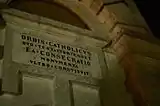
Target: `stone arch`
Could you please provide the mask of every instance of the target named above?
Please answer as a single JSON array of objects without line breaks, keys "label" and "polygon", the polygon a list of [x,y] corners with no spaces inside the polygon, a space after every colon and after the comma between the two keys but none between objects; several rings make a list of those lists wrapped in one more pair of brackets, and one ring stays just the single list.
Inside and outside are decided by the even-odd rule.
[{"label": "stone arch", "polygon": [[[76,14],[70,10],[66,7],[60,4],[53,1],[48,1],[42,0],[44,1],[34,0],[15,0],[11,2],[10,1],[9,5],[12,9],[13,8],[24,11],[29,13],[34,14],[41,16],[42,16],[58,21],[65,23],[70,24],[74,26],[89,30],[89,28],[85,22]],[[48,11],[53,11],[51,12]]]},{"label": "stone arch", "polygon": [[[110,34],[114,37],[112,37],[116,44],[119,39],[120,38],[119,36],[123,35],[123,34],[128,31],[125,29],[133,30],[135,27],[127,23],[127,25],[122,22],[118,18],[117,19],[118,15],[112,14],[109,10],[107,6],[107,3],[104,3],[103,0],[54,0],[54,1],[64,5],[65,6],[70,9],[80,17],[84,22],[85,23],[92,29],[94,35],[92,35],[97,37],[95,38],[101,38],[104,40],[106,40],[109,33],[106,31],[109,30],[110,32]],[[117,57],[120,55],[124,55],[122,54],[120,54],[119,51],[121,52],[121,51],[125,52],[127,50],[119,50],[121,49],[121,45],[119,44],[117,45],[120,45],[119,49],[115,48],[117,49],[115,50],[118,56]],[[87,7],[83,10],[82,8],[84,7],[82,6]],[[14,2],[16,2],[17,1],[13,1],[10,5]],[[126,22],[128,21],[126,20],[122,20]],[[141,30],[143,29],[141,28],[137,28]],[[84,10],[87,8],[88,8],[88,10]],[[124,63],[127,63],[125,60]],[[114,40],[117,38],[118,40]],[[82,13],[83,11],[84,13],[84,14]],[[80,27],[83,28],[85,27]],[[127,71],[128,73],[128,70]]]},{"label": "stone arch", "polygon": [[[84,32],[89,32],[88,35],[94,38],[98,39],[102,41],[108,42],[111,40],[109,34],[110,23],[108,24],[107,22],[107,24],[103,22],[105,18],[107,19],[107,17],[102,16],[101,14],[100,18],[96,13],[100,8],[100,7],[104,5],[98,5],[99,9],[98,7],[95,12],[94,10],[93,12],[89,5],[86,6],[87,3],[84,3],[84,1],[78,0],[73,1],[57,0],[10,0],[9,4],[8,2],[9,8],[13,8],[27,12],[31,13],[32,14],[38,15],[52,19],[56,21],[57,21],[75,26],[81,30],[84,30]],[[54,6],[50,8],[61,8],[61,9],[64,13],[68,15],[67,17],[71,17],[72,18],[68,19],[67,20],[66,15],[64,17],[60,18],[63,14],[56,16],[55,14],[50,14],[44,13],[44,14],[39,11],[38,10],[37,12],[38,8],[35,10],[33,10],[33,7],[35,7],[35,5],[44,6],[45,3],[45,7],[46,6]],[[32,10],[27,10],[23,8],[26,7],[26,6],[30,8]],[[33,3],[31,8],[27,5],[32,2]],[[103,1],[100,0],[102,4],[103,4]],[[47,9],[45,10],[43,10],[43,12],[47,10]],[[48,9],[48,11],[49,11],[52,9]],[[40,7],[39,9],[42,10]],[[44,4],[42,5],[43,2]],[[95,4],[94,2],[93,4]],[[96,4],[97,6],[97,3]],[[57,14],[57,11],[56,12]]]}]

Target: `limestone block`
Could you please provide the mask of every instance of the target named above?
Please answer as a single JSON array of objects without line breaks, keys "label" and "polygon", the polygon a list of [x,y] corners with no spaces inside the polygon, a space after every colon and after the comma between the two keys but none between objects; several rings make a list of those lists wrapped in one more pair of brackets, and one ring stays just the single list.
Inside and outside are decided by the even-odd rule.
[{"label": "limestone block", "polygon": [[5,34],[5,29],[0,29],[0,93],[2,89],[2,78],[3,64],[4,52],[4,48]]},{"label": "limestone block", "polygon": [[90,7],[94,1],[95,0],[78,0],[81,2],[85,5],[90,8]]},{"label": "limestone block", "polygon": [[135,25],[133,24],[140,24],[138,23],[137,23],[133,16],[132,12],[131,12],[129,7],[127,7],[125,3],[117,3],[119,4],[105,5],[107,7],[108,11],[114,14],[115,14],[116,18],[118,21],[119,22],[124,23],[131,24]]},{"label": "limestone block", "polygon": [[117,22],[117,20],[114,14],[107,9],[108,8],[104,6],[104,8],[102,8],[102,9],[99,13],[98,15],[97,13],[97,16],[101,23],[107,24],[106,25],[106,29],[110,30],[111,29],[112,29]]},{"label": "limestone block", "polygon": [[111,35],[110,39],[111,38],[113,42],[113,44],[117,42],[121,37],[122,36],[125,34],[125,29],[124,29],[120,27],[118,27],[120,26],[116,24],[110,31]]},{"label": "limestone block", "polygon": [[153,37],[149,35],[151,34],[147,28],[147,27],[139,25],[133,25],[121,23],[118,23],[116,27],[119,27],[124,30],[124,33],[128,35],[133,37],[142,39],[146,40],[153,39]]},{"label": "limestone block", "polygon": [[139,54],[144,56],[153,58],[158,59],[160,59],[159,52],[160,54],[160,46],[157,44],[152,43],[141,39],[136,38],[126,35],[125,38],[126,36],[126,41],[128,45],[129,49],[130,47],[130,52],[132,52],[134,54]]},{"label": "limestone block", "polygon": [[[4,18],[7,22],[6,30],[5,35],[6,33],[5,51],[3,72],[4,72],[3,90],[10,93],[17,94],[21,93],[19,86],[21,79],[21,73],[25,72],[43,76],[50,76],[55,73],[60,72],[77,76],[81,76],[89,78],[102,79],[102,70],[105,70],[104,64],[104,57],[100,55],[102,54],[101,46],[106,44],[103,42],[83,36],[81,36],[75,32],[66,31],[59,28],[59,29],[52,26],[44,24],[46,22],[53,22],[50,20],[45,20],[45,18],[39,18],[38,23],[35,19],[34,22],[30,21],[31,16],[28,13],[29,17],[25,13],[25,20],[23,17],[22,19],[23,13],[19,12],[22,18],[16,16],[5,13],[3,14]],[[73,62],[82,57],[75,57],[78,52],[78,56],[83,54],[86,55],[83,60],[79,61],[78,65],[74,65],[70,63],[66,66],[69,61],[71,61],[69,58],[72,58]],[[70,52],[75,52],[72,57]],[[51,63],[51,54],[53,59]],[[64,58],[59,58],[59,55]],[[58,58],[56,59],[57,55]],[[88,56],[88,61],[87,59]],[[67,59],[68,56],[68,60]]]},{"label": "limestone block", "polygon": [[[105,55],[106,57],[106,61],[108,69],[106,73],[107,73],[107,76],[106,81],[107,79],[106,90],[107,90],[105,96],[106,94],[106,98],[105,101],[106,105],[113,106],[119,106],[117,105],[126,106],[134,106],[134,104],[133,104],[131,96],[127,91],[124,83],[126,78],[125,75],[123,68],[120,66],[117,58],[116,55],[115,55],[111,53],[107,53],[106,51]],[[117,102],[114,102],[115,101]]]},{"label": "limestone block", "polygon": [[97,14],[102,6],[103,6],[103,1],[101,0],[94,0],[91,5],[90,7],[94,14]]},{"label": "limestone block", "polygon": [[123,0],[101,0],[105,3],[103,4],[113,4],[117,3],[125,1],[124,2],[126,1]]},{"label": "limestone block", "polygon": [[[55,82],[54,77],[53,79],[49,79],[43,78],[32,76],[27,75],[23,75],[22,79],[23,81],[22,87],[23,89],[23,95],[19,96],[15,96],[11,94],[5,94],[0,96],[0,105],[3,106],[51,106],[55,104],[54,99],[54,92],[53,92],[55,88],[54,86]],[[11,85],[10,87],[12,87]]]},{"label": "limestone block", "polygon": [[160,88],[159,84],[160,80],[160,71],[159,73],[160,67],[160,60],[155,59],[150,57],[145,57],[147,56],[135,54],[134,57],[137,63],[137,72],[139,76],[140,80],[140,82],[146,94],[147,99],[148,97],[148,102],[149,104],[154,106],[158,106],[160,105],[159,102],[160,94],[159,90]]},{"label": "limestone block", "polygon": [[0,45],[4,45],[5,39],[5,28],[1,29],[0,30]]},{"label": "limestone block", "polygon": [[145,41],[151,42],[158,43],[156,39],[152,36],[151,36],[149,31],[146,27],[134,25],[132,25],[121,23],[116,23],[110,31],[111,35],[110,37],[113,41],[114,42],[118,40],[122,35],[126,35],[130,37],[132,37],[138,39],[147,40]]},{"label": "limestone block", "polygon": [[125,41],[127,41],[127,37],[126,39],[123,35],[113,46],[113,49],[115,53],[116,54],[118,59],[121,60],[124,56],[130,52],[130,48],[128,47],[128,43]]}]

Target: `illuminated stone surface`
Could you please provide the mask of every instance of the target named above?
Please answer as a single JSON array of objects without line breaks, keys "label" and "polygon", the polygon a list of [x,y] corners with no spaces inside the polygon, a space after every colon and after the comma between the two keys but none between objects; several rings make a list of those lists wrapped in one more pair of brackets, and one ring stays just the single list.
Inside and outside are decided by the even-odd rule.
[{"label": "illuminated stone surface", "polygon": [[[65,10],[58,15],[48,11],[47,12],[42,10],[41,6],[47,9],[46,3],[52,3],[48,0],[37,5],[38,1],[33,1],[35,6],[40,6],[36,11],[34,6],[29,5],[29,2],[25,1],[20,3],[17,1],[11,3],[12,7],[17,6],[16,2],[20,4],[18,7],[21,11],[13,9],[9,9],[3,10],[2,15],[7,25],[2,24],[0,35],[0,73],[2,86],[0,100],[0,105],[5,106],[82,106],[80,105],[89,106],[97,105],[95,106],[132,106],[135,104],[142,106],[146,106],[149,104],[155,106],[159,106],[158,98],[159,98],[158,84],[159,80],[159,72],[154,70],[160,70],[159,60],[160,56],[159,41],[153,37],[144,20],[139,13],[134,3],[128,0],[124,1],[114,0],[63,0],[55,0],[55,2],[60,3],[72,11],[66,17],[72,17],[73,21],[60,17],[65,15]],[[27,6],[31,6],[31,8],[27,8]]]}]

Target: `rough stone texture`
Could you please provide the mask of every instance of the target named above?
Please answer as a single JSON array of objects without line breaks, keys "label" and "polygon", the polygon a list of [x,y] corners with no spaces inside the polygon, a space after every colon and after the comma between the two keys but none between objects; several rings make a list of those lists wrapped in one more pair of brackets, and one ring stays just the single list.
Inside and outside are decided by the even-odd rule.
[{"label": "rough stone texture", "polygon": [[[2,27],[0,27],[0,93],[2,93],[2,72],[3,68],[2,70],[3,66],[2,68],[3,65],[4,55],[4,48],[5,34],[5,30],[4,25],[2,22]],[[1,26],[1,25],[0,24],[0,26]]]},{"label": "rough stone texture", "polygon": [[[149,104],[157,106],[158,102],[157,98],[159,98],[158,94],[159,94],[158,90],[159,86],[158,87],[156,82],[160,80],[148,73],[152,71],[159,75],[159,73],[153,70],[159,69],[159,61],[156,59],[159,59],[159,49],[160,41],[154,38],[148,27],[139,12],[136,6],[132,0],[118,1],[120,0],[68,0],[70,1],[64,0],[54,0],[57,2],[62,4],[70,9],[81,17],[93,31],[85,33],[81,30],[70,26],[69,31],[75,31],[79,33],[77,34],[82,34],[86,36],[92,37],[95,39],[103,40],[109,42],[106,46],[101,43],[97,43],[99,47],[105,46],[103,48],[107,49],[111,53],[116,55],[118,60],[117,61],[123,62],[124,69],[125,75],[126,73],[133,74],[133,76],[128,77],[128,84],[131,84],[131,86],[136,86],[129,92],[131,92],[134,98],[133,98],[139,105],[144,106],[147,99]],[[142,90],[137,81],[137,79],[133,80],[132,78],[138,75],[134,76],[134,73],[140,73],[139,76],[142,83]],[[149,91],[150,95],[144,98],[143,92],[148,93],[145,89],[146,86],[150,88]],[[121,73],[115,72],[119,75],[118,77],[123,79],[125,77]],[[145,80],[150,79],[153,79],[149,84],[145,84]],[[68,26],[62,24],[63,28],[67,28]],[[134,54],[139,54],[143,56],[134,56]],[[127,59],[131,60],[133,57],[136,58],[131,61],[125,60]],[[130,54],[129,58],[126,54]],[[148,70],[150,71],[140,71],[143,70]],[[151,58],[149,62],[148,57]],[[137,68],[131,66],[133,65],[137,67]],[[118,67],[117,70],[121,70]],[[122,79],[120,83],[123,83]],[[153,83],[156,86],[152,86]],[[112,76],[117,76],[116,74]],[[95,42],[92,44],[96,44]],[[114,71],[117,69],[113,69]],[[120,104],[124,105],[123,103]],[[84,41],[84,39],[81,40]]]},{"label": "rough stone texture", "polygon": [[101,0],[94,0],[91,5],[90,7],[93,12],[97,14],[99,12],[103,5],[103,1]]},{"label": "rough stone texture", "polygon": [[[18,35],[18,31],[23,32],[29,32],[35,36],[40,36],[45,39],[52,39],[74,45],[88,50],[91,50],[99,55],[93,57],[98,58],[98,62],[95,62],[92,69],[88,70],[92,72],[98,71],[97,72],[101,72],[100,69],[96,69],[97,65],[95,64],[100,64],[103,71],[107,70],[105,62],[104,63],[105,58],[102,51],[101,47],[105,46],[106,42],[93,38],[86,36],[81,36],[75,31],[63,30],[63,28],[59,29],[43,23],[48,21],[43,17],[40,22],[35,19],[40,19],[40,16],[32,16],[30,13],[27,17],[25,13],[10,9],[12,10],[4,11],[3,17],[7,21],[7,25],[5,33],[6,34],[5,45],[5,49],[3,77],[3,89],[2,89],[5,93],[0,97],[0,101],[4,101],[2,103],[0,102],[3,106],[10,106],[11,104],[17,106],[22,106],[25,102],[24,106],[40,105],[44,105],[48,106],[56,104],[56,106],[61,106],[64,104],[67,106],[69,106],[74,103],[78,106],[91,106],[93,105],[100,106],[99,95],[99,86],[101,78],[95,73],[96,76],[84,77],[84,76],[68,74],[54,70],[54,74],[46,75],[38,72],[50,71],[44,68],[27,65],[18,62],[13,60],[15,55],[19,53],[13,52],[15,44],[13,39],[18,39],[14,35]],[[36,20],[35,22],[30,21],[30,16],[34,20]],[[54,24],[54,21],[49,21],[53,25],[59,26]],[[38,90],[36,90],[38,86],[42,87]],[[6,93],[10,93],[8,97],[6,97]],[[33,98],[28,98],[31,94]],[[42,100],[43,96],[47,97]],[[22,59],[18,55],[17,58]],[[124,100],[122,104],[126,104]],[[54,99],[52,95],[56,96]],[[7,99],[10,97],[11,101]],[[16,17],[20,15],[22,17]],[[47,81],[46,78],[50,78]],[[73,98],[74,102],[71,102]],[[47,91],[45,95],[45,90]],[[84,95],[84,93],[87,94],[88,95]],[[34,93],[30,92],[34,91]],[[42,84],[45,83],[45,87],[44,84]],[[118,101],[121,102],[123,101]]]},{"label": "rough stone texture", "polygon": [[[117,56],[111,53],[105,53],[107,66],[108,68],[106,79],[107,84],[106,85],[106,89],[107,89],[106,93],[108,94],[105,100],[106,105],[113,106],[119,106],[117,105],[124,106],[134,106],[133,103],[132,99],[131,101],[132,95],[128,93],[126,93],[127,91],[126,87],[125,89],[124,83],[126,79],[125,73],[124,72],[123,67],[121,67],[117,59]],[[123,99],[122,97],[123,94]],[[116,99],[116,103],[115,101]]]},{"label": "rough stone texture", "polygon": [[83,4],[87,6],[88,7],[90,7],[92,4],[94,0],[80,0],[78,1],[83,2]]},{"label": "rough stone texture", "polygon": [[107,29],[105,24],[101,24],[97,18],[97,15],[89,8],[91,7],[85,7],[87,6],[83,5],[83,3],[81,0],[79,4],[76,2],[71,1],[59,0],[61,1],[57,0],[58,3],[60,3],[69,8],[73,11],[83,19],[90,28],[92,33],[91,36],[96,38],[96,39],[108,41],[109,40],[108,29]]},{"label": "rough stone texture", "polygon": [[[156,59],[150,57],[146,57],[142,55],[136,54],[135,53],[134,57],[138,65],[137,64],[138,69],[138,73],[140,80],[141,78],[140,83],[144,86],[142,86],[146,94],[146,96],[148,99],[149,104],[153,105],[154,106],[158,106],[160,105],[159,102],[160,93],[159,91],[160,87],[159,84],[160,80],[159,78],[160,72],[159,74],[160,66],[159,68],[160,64],[160,61]],[[145,64],[144,62],[145,60]],[[148,66],[150,67],[147,67]]]},{"label": "rough stone texture", "polygon": [[[133,96],[137,96],[135,102],[142,105],[143,104],[144,106],[145,102],[147,106],[147,104],[158,106],[159,104],[158,100],[156,99],[160,97],[157,95],[160,95],[157,89],[159,89],[158,83],[156,82],[159,82],[159,78],[156,77],[160,75],[159,74],[158,70],[160,69],[159,64],[160,63],[159,59],[159,55],[160,51],[159,50],[160,46],[156,44],[153,44],[149,42],[133,37],[127,35],[123,35],[112,47],[113,47],[113,51],[110,50],[110,51],[116,53],[118,57],[124,68],[126,74],[129,73],[132,75],[130,78],[128,74],[128,82],[127,80],[129,86],[134,85],[134,87],[128,89],[131,89],[132,94],[137,94]],[[155,74],[156,72],[156,76],[154,76]],[[139,101],[143,101],[143,103],[142,102]],[[127,56],[130,55],[129,57]],[[127,58],[128,60],[125,59]],[[138,98],[141,97],[143,98]],[[127,44],[127,48],[126,46]],[[128,48],[128,52],[127,50]],[[150,71],[150,75],[149,73]],[[153,85],[154,83],[154,87]]]},{"label": "rough stone texture", "polygon": [[[22,2],[18,2],[18,4],[15,0],[15,2],[11,3],[11,7],[18,9],[22,11],[26,11],[26,12],[34,14],[45,17],[49,18],[53,20],[60,21],[64,23],[70,24],[74,26],[81,27],[79,28],[87,29],[89,30],[88,26],[75,14],[71,11],[68,10],[68,8],[66,8],[58,4],[54,3],[40,2],[32,1],[28,2],[24,1]],[[49,11],[52,10],[51,14],[50,12],[45,12],[48,11]],[[34,8],[35,6],[36,8],[36,9]],[[57,11],[58,10],[60,11]]]},{"label": "rough stone texture", "polygon": [[[56,81],[53,79],[37,78],[38,77],[24,75],[23,78],[23,85],[22,85],[24,89],[23,90],[23,95],[21,96],[14,96],[9,94],[5,94],[2,96],[0,96],[1,105],[4,106],[14,106],[12,105],[21,106],[36,106],[34,105],[42,106],[40,105],[45,106],[51,106],[51,104],[53,104],[52,100],[54,93],[53,95],[52,89],[54,89],[53,85],[52,87],[51,85]],[[28,85],[32,85],[33,86],[28,86]],[[33,92],[30,91],[35,91]],[[45,99],[44,97],[45,95]]]}]

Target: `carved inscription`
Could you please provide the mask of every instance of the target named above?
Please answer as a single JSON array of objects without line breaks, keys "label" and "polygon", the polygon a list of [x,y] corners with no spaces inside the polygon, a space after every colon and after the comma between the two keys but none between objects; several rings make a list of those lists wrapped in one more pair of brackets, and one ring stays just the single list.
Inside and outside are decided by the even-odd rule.
[{"label": "carved inscription", "polygon": [[39,66],[46,68],[54,68],[58,70],[74,73],[86,75],[90,74],[89,73],[89,72],[83,70],[83,69],[91,66],[92,65],[91,62],[92,53],[84,49],[80,48],[73,47],[68,45],[62,44],[56,42],[45,40],[39,38],[24,34],[21,34],[21,41],[24,52],[31,53],[33,57],[28,62],[29,64]]}]

